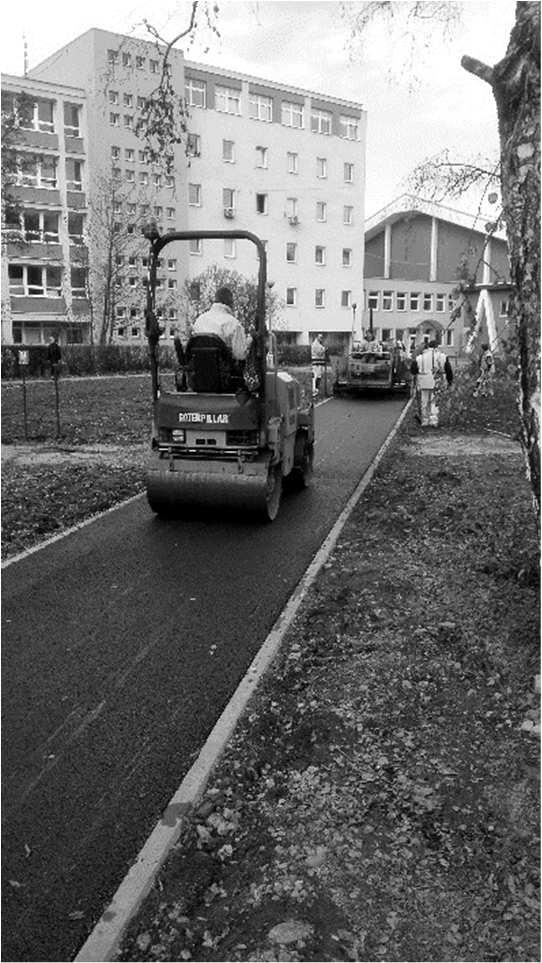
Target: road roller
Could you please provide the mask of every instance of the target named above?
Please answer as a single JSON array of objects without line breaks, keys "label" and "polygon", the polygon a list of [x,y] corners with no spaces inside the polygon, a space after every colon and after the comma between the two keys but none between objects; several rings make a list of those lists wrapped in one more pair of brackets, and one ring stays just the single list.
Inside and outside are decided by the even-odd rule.
[{"label": "road roller", "polygon": [[[265,314],[266,256],[264,244],[255,234],[242,230],[216,231],[179,231],[161,235],[153,224],[144,232],[150,243],[146,313],[146,331],[149,347],[153,406],[151,451],[145,479],[148,503],[159,517],[185,515],[194,509],[237,510],[265,521],[274,521],[279,509],[284,486],[302,490],[310,483],[313,467],[314,433],[314,406],[292,374],[278,369],[275,335],[267,330]],[[175,390],[164,390],[159,371],[159,341],[161,333],[156,311],[156,286],[158,259],[166,246],[196,239],[230,239],[246,241],[254,245],[259,259],[256,315],[251,326],[252,338],[248,358],[236,363],[227,344],[215,335],[193,335],[182,349],[182,364],[175,377]]]}]

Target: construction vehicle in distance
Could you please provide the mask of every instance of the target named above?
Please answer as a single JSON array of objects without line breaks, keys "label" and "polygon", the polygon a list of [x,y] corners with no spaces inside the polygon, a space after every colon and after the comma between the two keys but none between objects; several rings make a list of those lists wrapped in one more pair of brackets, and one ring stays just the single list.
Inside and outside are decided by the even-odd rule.
[{"label": "construction vehicle in distance", "polygon": [[342,369],[338,366],[333,389],[334,394],[369,391],[373,390],[410,392],[411,377],[409,360],[403,350],[395,344],[375,342],[369,348],[366,344],[354,342],[351,351],[346,360],[346,366]]},{"label": "construction vehicle in distance", "polygon": [[374,337],[372,310],[371,308],[369,328],[364,342],[353,341],[350,353],[344,361],[338,364],[333,389],[335,395],[346,393],[359,393],[367,391],[402,391],[409,394],[411,382],[410,361],[404,348],[396,342],[392,341],[379,342]]},{"label": "construction vehicle in distance", "polygon": [[[249,231],[182,231],[160,235],[153,225],[144,234],[150,242],[150,252],[146,315],[146,327],[150,353],[153,408],[151,455],[146,474],[146,487],[149,506],[158,515],[164,517],[186,513],[190,508],[238,509],[272,522],[278,513],[284,480],[295,488],[306,488],[312,475],[314,438],[314,410],[312,399],[304,400],[298,380],[277,368],[276,340],[265,329],[266,254],[263,242]],[[235,362],[223,339],[209,335],[196,335],[189,339],[184,352],[186,378],[176,379],[176,391],[164,391],[159,378],[158,347],[161,332],[156,313],[155,297],[158,259],[165,246],[180,241],[227,238],[247,240],[256,246],[259,259],[257,306],[251,350],[250,374]]]}]

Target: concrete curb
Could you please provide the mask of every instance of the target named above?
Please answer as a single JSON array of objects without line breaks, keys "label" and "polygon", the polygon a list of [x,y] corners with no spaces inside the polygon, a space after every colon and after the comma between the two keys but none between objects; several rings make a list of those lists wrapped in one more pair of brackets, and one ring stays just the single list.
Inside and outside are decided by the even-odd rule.
[{"label": "concrete curb", "polygon": [[406,405],[391,431],[357,486],[339,517],[301,579],[223,712],[210,733],[197,759],[184,778],[126,876],[118,888],[112,900],[75,958],[75,963],[106,963],[112,959],[119,946],[128,925],[152,887],[156,874],[181,835],[186,815],[198,801],[240,718],[260,680],[275,657],[288,630],[291,625],[310,586],[334,549],[346,522],[359,499],[369,484],[379,464],[411,407],[411,399]]}]

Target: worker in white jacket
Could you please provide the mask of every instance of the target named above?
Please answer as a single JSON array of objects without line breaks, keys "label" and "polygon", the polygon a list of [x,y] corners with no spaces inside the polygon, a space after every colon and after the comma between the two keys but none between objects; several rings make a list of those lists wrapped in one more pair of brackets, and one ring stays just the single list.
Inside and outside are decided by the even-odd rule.
[{"label": "worker in white jacket", "polygon": [[419,414],[421,426],[438,426],[438,411],[434,398],[435,387],[445,375],[449,384],[453,376],[450,364],[445,354],[439,349],[436,341],[431,341],[412,363],[411,371],[415,378]]}]

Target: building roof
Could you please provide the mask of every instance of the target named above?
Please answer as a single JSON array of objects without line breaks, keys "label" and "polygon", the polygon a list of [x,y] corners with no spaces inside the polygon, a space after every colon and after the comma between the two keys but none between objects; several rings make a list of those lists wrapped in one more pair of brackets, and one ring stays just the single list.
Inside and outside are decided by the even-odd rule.
[{"label": "building roof", "polygon": [[[425,214],[484,235],[488,233],[486,226],[489,220],[488,216],[480,213],[475,214],[463,212],[439,203],[409,194],[403,194],[370,217],[366,218],[365,225],[365,239],[369,240],[381,231],[386,224],[402,219],[406,214],[415,213]],[[491,236],[506,243],[506,234],[502,231],[496,231]]]}]

